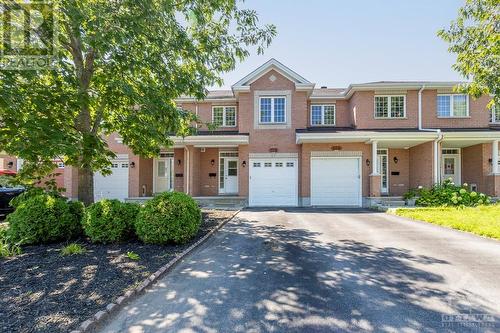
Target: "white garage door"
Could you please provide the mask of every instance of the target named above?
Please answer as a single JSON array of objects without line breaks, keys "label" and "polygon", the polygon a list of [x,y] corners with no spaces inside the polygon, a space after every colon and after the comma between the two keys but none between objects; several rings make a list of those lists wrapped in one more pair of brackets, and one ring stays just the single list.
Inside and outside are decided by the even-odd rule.
[{"label": "white garage door", "polygon": [[129,169],[129,163],[128,159],[117,159],[112,161],[112,175],[104,176],[100,173],[94,173],[94,200],[97,201],[104,199],[116,199],[123,200],[128,197]]},{"label": "white garage door", "polygon": [[361,206],[361,184],[360,159],[351,157],[313,157],[311,160],[311,205],[316,206]]},{"label": "white garage door", "polygon": [[298,206],[298,163],[296,158],[265,158],[263,159],[250,159],[249,202],[250,206]]}]

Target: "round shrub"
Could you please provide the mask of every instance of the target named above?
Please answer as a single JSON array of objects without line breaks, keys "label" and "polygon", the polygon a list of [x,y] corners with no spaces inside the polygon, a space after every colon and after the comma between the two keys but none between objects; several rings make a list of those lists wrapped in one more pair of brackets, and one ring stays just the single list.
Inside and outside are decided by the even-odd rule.
[{"label": "round shrub", "polygon": [[7,216],[7,222],[9,223],[8,236],[12,241],[21,244],[32,244],[49,243],[59,241],[67,240],[81,235],[82,231],[81,224],[81,220],[83,209],[83,203],[69,201],[65,198],[44,193],[40,193],[35,195],[26,195],[14,202],[16,210]]},{"label": "round shrub", "polygon": [[434,185],[431,189],[422,188],[417,190],[418,199],[416,201],[417,206],[431,207],[444,206],[471,207],[482,205],[486,205],[490,203],[491,199],[483,193],[478,193],[474,191],[470,191],[468,188],[468,184],[465,183],[460,186],[455,185],[450,178],[442,182],[444,183]]},{"label": "round shrub", "polygon": [[134,222],[140,209],[139,205],[131,203],[124,203],[117,200],[103,200],[93,204],[86,208],[83,221],[83,226],[85,234],[94,242],[101,243],[110,243],[122,241],[129,239],[132,235]]},{"label": "round shrub", "polygon": [[202,214],[196,202],[189,196],[183,193],[175,192],[167,192],[159,195],[147,202],[138,215],[135,226],[137,235],[143,242],[153,244],[180,243],[184,243],[194,237],[198,231],[201,222]]}]

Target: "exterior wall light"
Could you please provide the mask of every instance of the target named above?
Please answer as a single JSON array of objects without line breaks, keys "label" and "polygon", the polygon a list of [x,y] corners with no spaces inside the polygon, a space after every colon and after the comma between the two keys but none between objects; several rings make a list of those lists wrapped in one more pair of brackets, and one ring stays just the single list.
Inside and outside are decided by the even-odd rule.
[{"label": "exterior wall light", "polygon": [[215,165],[215,161],[213,158],[210,162],[211,166],[214,166]]},{"label": "exterior wall light", "polygon": [[393,160],[395,164],[397,164],[399,160],[397,157],[394,157]]},{"label": "exterior wall light", "polygon": [[181,161],[179,158],[177,161],[177,165],[180,166],[181,165]]},{"label": "exterior wall light", "polygon": [[371,164],[369,159],[365,159],[367,160],[365,162],[367,166],[371,166],[369,165]]},{"label": "exterior wall light", "polygon": [[10,170],[13,166],[15,164],[11,161],[10,160],[7,164],[7,165]]},{"label": "exterior wall light", "polygon": [[243,161],[242,164],[243,167],[246,167],[246,163],[247,165],[246,161]]},{"label": "exterior wall light", "polygon": [[130,164],[130,168],[135,168],[135,162],[131,162]]}]

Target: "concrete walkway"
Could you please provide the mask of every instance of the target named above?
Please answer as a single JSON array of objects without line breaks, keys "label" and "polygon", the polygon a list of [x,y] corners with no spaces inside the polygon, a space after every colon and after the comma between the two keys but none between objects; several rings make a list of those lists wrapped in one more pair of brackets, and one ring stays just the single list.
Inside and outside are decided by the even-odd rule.
[{"label": "concrete walkway", "polygon": [[500,242],[486,239],[460,232],[384,214],[363,211],[294,210],[293,211],[243,211],[214,237],[166,276],[153,288],[127,306],[101,328],[100,332],[352,332],[366,331],[389,332],[434,332],[451,331],[492,332],[500,330]]}]

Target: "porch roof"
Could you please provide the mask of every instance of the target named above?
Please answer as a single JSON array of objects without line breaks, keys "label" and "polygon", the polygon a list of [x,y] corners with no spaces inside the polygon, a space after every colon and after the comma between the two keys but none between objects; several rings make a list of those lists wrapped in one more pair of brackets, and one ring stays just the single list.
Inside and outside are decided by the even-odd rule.
[{"label": "porch roof", "polygon": [[215,134],[203,134],[191,136],[183,137],[173,137],[174,146],[181,147],[188,145],[192,145],[196,147],[236,147],[239,145],[247,145],[249,142],[249,135],[240,133],[227,133],[222,134],[219,133]]},{"label": "porch roof", "polygon": [[370,143],[374,141],[378,141],[378,146],[382,148],[409,148],[427,142],[434,140],[438,138],[438,134],[434,132],[420,131],[414,129],[402,130],[351,130],[342,129],[344,130],[326,131],[297,131],[296,136],[296,144],[311,143],[336,143],[357,142]]},{"label": "porch roof", "polygon": [[463,129],[465,130],[455,131],[451,132],[451,131],[444,130],[442,144],[443,147],[448,148],[461,148],[483,143],[490,143],[495,140],[500,140],[500,130],[496,129]]}]

